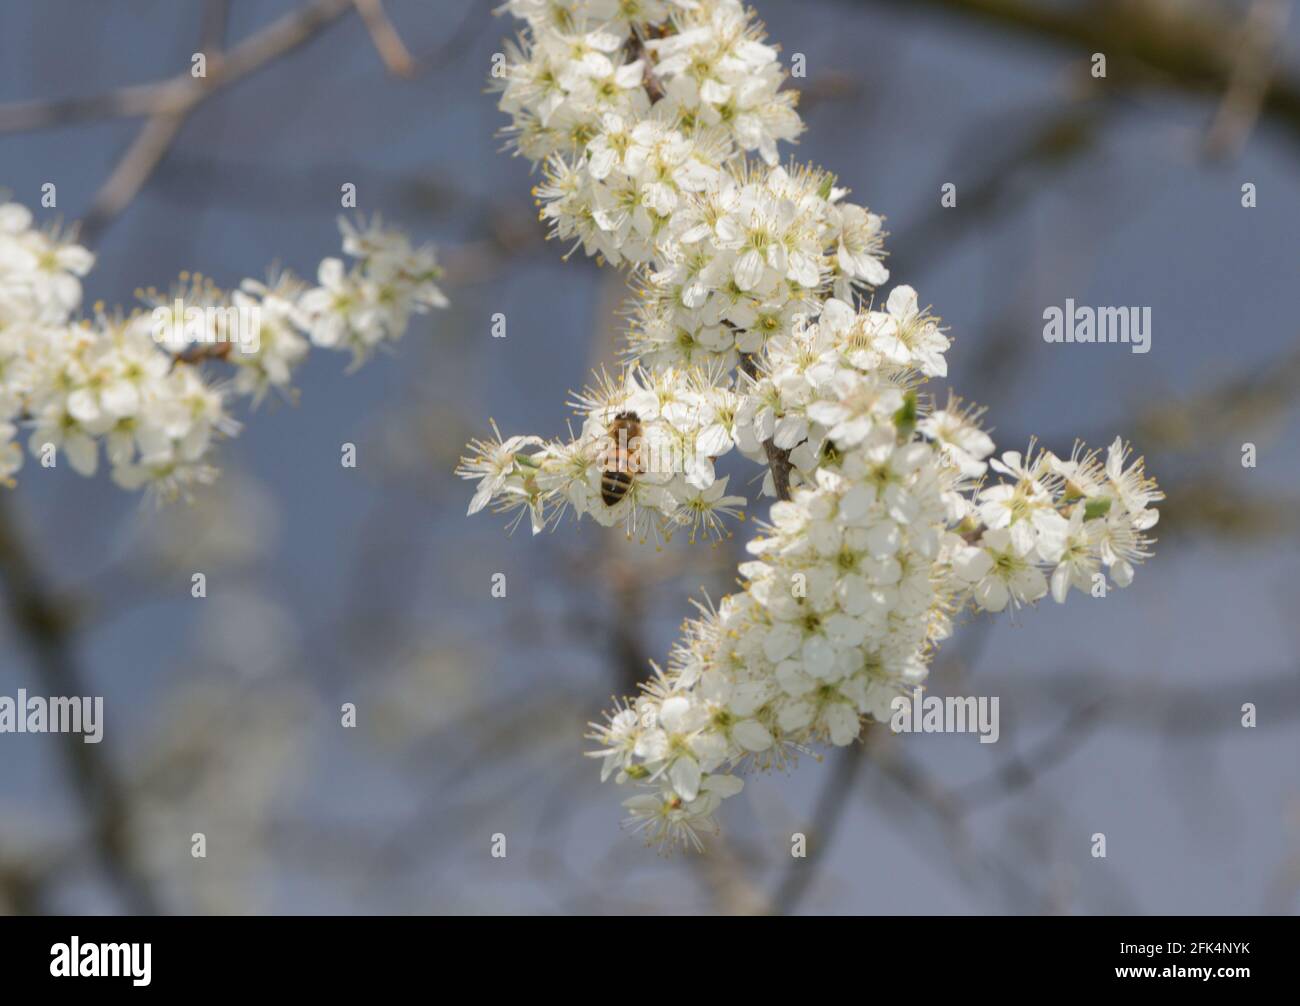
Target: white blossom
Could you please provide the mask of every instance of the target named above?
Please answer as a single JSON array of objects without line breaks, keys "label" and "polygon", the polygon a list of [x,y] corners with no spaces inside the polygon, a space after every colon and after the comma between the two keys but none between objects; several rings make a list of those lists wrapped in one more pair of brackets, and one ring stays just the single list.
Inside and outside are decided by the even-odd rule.
[{"label": "white blossom", "polygon": [[[518,152],[540,166],[544,177],[534,191],[542,220],[567,247],[629,269],[635,289],[623,369],[574,396],[580,430],[564,439],[502,438],[474,442],[457,471],[476,484],[470,511],[491,505],[540,531],[568,510],[643,537],[685,527],[717,538],[747,501],[728,492],[714,462],[733,450],[764,467],[763,492],[789,486],[747,546],[738,592],[698,607],[663,670],[590,729],[604,777],[644,788],[624,804],[632,826],[657,845],[698,847],[721,801],[741,789],[737,770],[781,766],[816,743],[846,746],[925,680],[930,660],[963,610],[1003,611],[1093,588],[1103,569],[1121,587],[1147,556],[1160,493],[1120,439],[1101,457],[1077,445],[1067,462],[1036,447],[1000,455],[975,410],[951,394],[939,408],[923,386],[946,375],[949,336],[910,285],[886,286],[883,218],[846,200],[847,190],[822,168],[781,163],[779,147],[803,130],[777,54],[741,0],[509,0],[506,7],[528,24],[518,45],[510,47],[500,103]],[[600,492],[612,422],[631,413],[638,420],[642,455],[624,495],[607,503]]]},{"label": "white blossom", "polygon": [[322,286],[312,289],[286,273],[267,285],[247,279],[230,295],[199,274],[182,273],[179,283],[164,293],[151,289],[136,292],[143,307],[128,315],[98,310],[90,319],[75,316],[81,304],[81,278],[90,271],[95,258],[69,235],[36,229],[30,211],[15,202],[0,206],[0,480],[11,482],[22,461],[18,430],[26,425],[29,451],[43,459],[51,449],[82,476],[97,473],[102,450],[115,482],[128,490],[146,489],[162,499],[185,494],[217,477],[210,458],[218,441],[238,434],[241,426],[229,413],[235,397],[249,395],[256,402],[271,388],[289,394],[292,373],[313,343],[351,349],[358,362],[379,342],[401,337],[411,314],[447,303],[434,282],[439,273],[430,248],[414,249],[403,235],[374,223],[357,227],[343,221],[344,251],[357,260],[349,271],[335,258],[321,264]]}]

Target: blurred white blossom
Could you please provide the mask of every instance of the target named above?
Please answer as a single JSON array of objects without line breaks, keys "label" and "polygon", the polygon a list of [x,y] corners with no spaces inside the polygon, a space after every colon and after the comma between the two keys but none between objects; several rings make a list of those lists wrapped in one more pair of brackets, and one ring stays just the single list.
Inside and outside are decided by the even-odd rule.
[{"label": "blurred white blossom", "polygon": [[[302,362],[310,344],[350,350],[359,363],[378,345],[402,337],[411,314],[447,304],[435,281],[440,274],[431,248],[413,248],[405,236],[374,221],[359,227],[343,220],[344,252],[356,260],[349,269],[338,259],[325,259],[319,270],[320,285],[312,288],[285,274],[266,284],[247,279],[229,295],[201,276],[183,273],[177,286],[166,292],[138,291],[143,307],[127,315],[96,309],[92,318],[77,317],[82,297],[81,281],[95,259],[70,236],[35,228],[30,211],[17,203],[0,203],[0,481],[11,483],[24,458],[17,441],[26,426],[29,451],[44,461],[51,448],[79,474],[91,476],[99,469],[101,445],[115,482],[129,490],[145,488],[168,499],[216,477],[210,459],[215,442],[241,430],[229,411],[233,399],[245,394],[257,401],[271,388],[288,393],[293,369]],[[217,360],[233,369],[233,380],[212,375],[202,364]],[[226,326],[233,319],[251,331],[230,332]]]}]

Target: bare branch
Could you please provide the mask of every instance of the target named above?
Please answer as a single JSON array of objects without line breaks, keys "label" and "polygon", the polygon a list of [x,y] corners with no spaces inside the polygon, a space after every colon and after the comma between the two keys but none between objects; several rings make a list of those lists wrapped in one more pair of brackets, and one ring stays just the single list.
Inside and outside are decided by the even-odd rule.
[{"label": "bare branch", "polygon": [[108,178],[101,186],[79,226],[79,242],[88,247],[93,247],[111,222],[130,205],[171,147],[187,118],[189,113],[175,113],[155,116],[148,120]]},{"label": "bare branch", "polygon": [[867,755],[867,746],[865,737],[862,742],[834,751],[832,772],[819,794],[808,830],[809,845],[806,858],[792,860],[772,898],[771,914],[787,915],[795,911],[807,893],[817,873],[817,865],[851,800],[849,798],[860,768]]},{"label": "bare branch", "polygon": [[1241,31],[1241,38],[1227,88],[1206,137],[1205,148],[1208,156],[1221,158],[1235,155],[1244,144],[1259,117],[1275,66],[1290,8],[1279,0],[1254,0]]},{"label": "bare branch", "polygon": [[[71,638],[73,629],[66,605],[48,589],[24,546],[20,533],[15,528],[7,499],[0,492],[0,579],[3,583],[11,621],[33,655],[37,673],[52,696],[74,696],[90,694],[75,660]],[[91,838],[102,867],[127,909],[136,914],[158,914],[158,907],[149,886],[133,860],[129,846],[129,808],[124,789],[117,777],[104,744],[86,745],[79,734],[61,733],[62,750],[90,822]]]},{"label": "bare branch", "polygon": [[416,63],[384,10],[381,0],[352,0],[363,20],[375,47],[388,70],[395,75],[407,78],[415,77],[417,70]]},{"label": "bare branch", "polygon": [[[1058,5],[1028,0],[872,0],[913,10],[926,7],[969,17],[1012,32],[1086,53],[1103,52],[1108,58],[1106,84],[1123,90],[1150,85],[1170,87],[1193,93],[1223,94],[1230,88],[1234,62],[1225,44],[1234,37],[1230,19],[1203,6],[1146,3]],[[1288,129],[1294,140],[1300,141],[1300,79],[1288,74],[1275,74],[1264,89],[1260,113]]]},{"label": "bare branch", "polygon": [[47,128],[100,119],[186,114],[212,94],[252,74],[283,54],[309,40],[352,8],[353,0],[312,0],[242,41],[208,69],[207,77],[194,78],[188,70],[165,80],[125,87],[106,94],[49,101],[45,100],[0,105],[0,133]]}]

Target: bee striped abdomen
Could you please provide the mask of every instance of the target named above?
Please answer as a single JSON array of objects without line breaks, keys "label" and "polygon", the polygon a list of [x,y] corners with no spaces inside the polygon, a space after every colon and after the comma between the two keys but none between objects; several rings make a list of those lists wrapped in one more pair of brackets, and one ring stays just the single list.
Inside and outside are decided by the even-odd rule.
[{"label": "bee striped abdomen", "polygon": [[641,471],[640,446],[642,431],[639,418],[635,412],[623,411],[616,416],[605,433],[606,443],[601,459],[603,467],[600,481],[601,497],[606,507],[613,507],[625,498],[631,490],[635,474]]},{"label": "bee striped abdomen", "polygon": [[629,472],[616,470],[608,470],[602,473],[600,486],[602,500],[606,506],[613,506],[622,500],[629,490],[632,484],[633,478]]}]

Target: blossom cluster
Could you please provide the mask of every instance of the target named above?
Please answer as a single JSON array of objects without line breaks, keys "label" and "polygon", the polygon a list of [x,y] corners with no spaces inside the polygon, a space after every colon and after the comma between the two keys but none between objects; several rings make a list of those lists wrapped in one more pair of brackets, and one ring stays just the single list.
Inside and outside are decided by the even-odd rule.
[{"label": "blossom cluster", "polygon": [[[228,294],[200,275],[184,274],[170,291],[138,291],[142,305],[128,313],[96,307],[92,317],[81,317],[82,283],[95,258],[70,235],[35,227],[31,212],[17,203],[0,203],[0,479],[9,482],[24,460],[17,438],[20,424],[31,427],[28,448],[48,465],[62,452],[74,470],[89,477],[98,469],[101,444],[115,481],[125,489],[145,488],[166,499],[212,479],[217,474],[209,460],[216,439],[240,431],[229,409],[236,396],[251,396],[255,404],[270,388],[288,394],[293,370],[304,359],[310,345],[350,350],[358,362],[380,344],[402,336],[411,313],[446,304],[434,281],[439,274],[431,248],[413,248],[405,236],[376,222],[359,227],[342,220],[344,252],[355,260],[350,269],[337,257],[321,262],[315,287],[284,273],[267,284],[248,279]],[[234,380],[215,378],[204,365],[216,361],[233,368]]]},{"label": "blossom cluster", "polygon": [[[613,21],[605,4],[508,4],[531,27],[504,72],[501,107],[510,114],[519,151],[544,167],[544,180],[533,190],[553,236],[615,265],[626,262],[640,267],[641,287],[627,355],[653,365],[735,365],[738,353],[755,352],[767,336],[788,331],[797,316],[815,307],[821,293],[831,288],[847,299],[860,286],[878,286],[889,278],[881,260],[883,220],[850,201],[831,175],[816,169],[778,167],[778,142],[794,139],[803,128],[774,47],[764,43],[762,29],[738,0],[678,1],[621,8]],[[743,156],[752,150],[762,157],[752,164]]]},{"label": "blossom cluster", "polygon": [[[714,461],[733,448],[738,393],[700,371],[637,369],[624,370],[617,378],[605,374],[571,403],[583,418],[580,431],[567,441],[525,437],[474,441],[458,472],[479,483],[468,513],[473,514],[491,503],[501,512],[515,511],[512,526],[528,514],[534,534],[556,523],[569,508],[579,517],[589,516],[604,526],[625,525],[629,535],[670,537],[676,529],[688,528],[692,542],[701,534],[720,538],[724,531],[723,518],[737,515],[745,498],[726,495],[727,478],[716,476]],[[628,466],[639,470],[624,496],[612,506],[601,499],[601,477],[620,449],[637,456]],[[625,445],[609,432],[615,417],[628,413],[637,415],[640,431]]]},{"label": "blossom cluster", "polygon": [[[874,289],[887,283],[881,218],[845,200],[833,177],[819,168],[779,164],[776,147],[801,131],[777,56],[740,0],[513,0],[506,5],[528,25],[506,71],[501,102],[520,153],[545,166],[536,194],[552,234],[631,272],[637,292],[623,372],[575,398],[582,429],[565,441],[522,436],[474,441],[458,473],[477,482],[471,513],[490,505],[542,531],[567,510],[631,531],[689,525],[719,535],[746,500],[728,495],[713,461],[732,450],[766,467],[763,492],[778,497],[739,569],[741,590],[700,608],[662,670],[591,729],[605,777],[643,787],[626,803],[633,824],[658,844],[695,844],[723,799],[741,791],[740,771],[783,764],[816,743],[847,745],[860,735],[864,719],[886,720],[896,699],[924,682],[931,657],[963,611],[995,611],[1130,584],[1134,566],[1148,557],[1160,493],[1120,438],[1103,455],[1078,444],[1067,460],[1035,446],[999,455],[975,410],[950,393],[942,405],[924,388],[946,375],[949,336],[910,286],[896,285],[878,305]],[[624,496],[601,497],[615,429],[635,415],[644,451],[671,464],[647,465],[638,451]]]},{"label": "blossom cluster", "polygon": [[[1089,593],[1130,583],[1134,564],[1149,555],[1144,532],[1156,523],[1158,492],[1118,439],[1105,458],[1079,448],[1065,461],[1047,451],[990,458],[994,443],[955,398],[940,409],[917,393],[923,376],[911,357],[932,351],[922,336],[905,352],[894,324],[831,299],[818,322],[767,346],[763,376],[749,385],[738,410],[738,446],[777,436],[790,444],[793,489],[789,501],[777,501],[741,567],[742,590],[690,622],[668,665],[638,699],[615,710],[594,732],[607,776],[653,783],[649,791],[629,801],[630,810],[658,841],[690,841],[722,797],[740,789],[736,769],[782,763],[814,743],[849,744],[859,736],[863,717],[887,722],[893,702],[924,682],[931,653],[951,632],[954,616],[969,607],[993,611],[1034,602],[1049,592],[1062,603],[1071,587]],[[911,290],[897,289],[886,316],[925,332]]]}]

